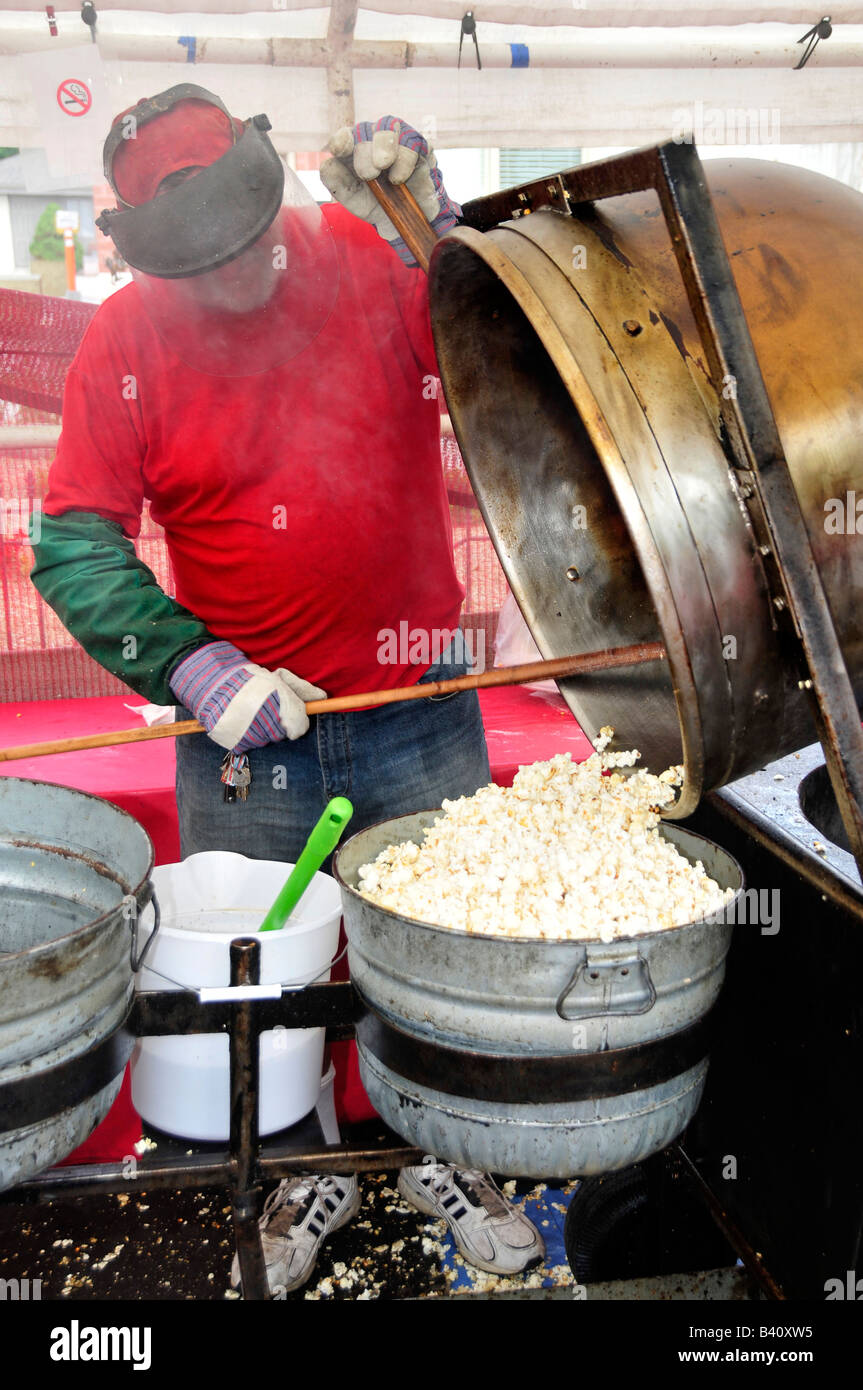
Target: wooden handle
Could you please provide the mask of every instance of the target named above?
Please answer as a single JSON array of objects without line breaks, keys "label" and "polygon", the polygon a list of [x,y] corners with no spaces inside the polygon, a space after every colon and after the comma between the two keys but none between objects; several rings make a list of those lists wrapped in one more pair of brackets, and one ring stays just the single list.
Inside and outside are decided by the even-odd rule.
[{"label": "wooden handle", "polygon": [[650,643],[618,648],[510,667],[494,668],[484,672],[387,690],[311,701],[306,703],[307,714],[345,711],[481,688],[510,685],[545,679],[558,679],[662,659],[666,653],[660,643]]},{"label": "wooden handle", "polygon": [[[472,689],[512,685],[542,679],[557,679],[665,659],[665,651],[660,643],[645,643],[512,667],[498,668],[477,674],[470,674],[450,679],[340,697],[319,699],[306,702],[306,710],[309,715],[367,708]],[[149,727],[115,731],[0,750],[0,762],[144,741],[201,732],[204,728],[196,719]]]},{"label": "wooden handle", "polygon": [[383,173],[378,179],[370,180],[368,186],[398,231],[420,267],[427,274],[431,253],[439,238],[413,196],[404,184],[393,185]]}]

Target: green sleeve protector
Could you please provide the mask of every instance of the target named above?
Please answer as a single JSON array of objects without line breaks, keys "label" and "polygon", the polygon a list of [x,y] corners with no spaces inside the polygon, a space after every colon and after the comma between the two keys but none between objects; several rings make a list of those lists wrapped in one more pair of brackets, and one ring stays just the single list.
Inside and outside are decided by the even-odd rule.
[{"label": "green sleeve protector", "polygon": [[93,659],[148,700],[164,705],[176,702],[167,680],[177,662],[196,648],[216,639],[196,616],[161,590],[153,572],[140,560],[119,525],[94,513],[70,512],[58,517],[41,514],[41,538],[34,544],[35,564],[30,576],[37,589],[69,631]]}]

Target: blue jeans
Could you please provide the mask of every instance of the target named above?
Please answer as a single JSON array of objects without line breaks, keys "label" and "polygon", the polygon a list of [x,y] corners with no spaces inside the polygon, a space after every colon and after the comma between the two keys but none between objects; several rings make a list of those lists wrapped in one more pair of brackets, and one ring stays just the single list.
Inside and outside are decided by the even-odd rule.
[{"label": "blue jeans", "polygon": [[[252,858],[296,862],[313,826],[333,795],[349,797],[355,809],[344,838],[384,819],[439,807],[443,799],[469,795],[491,780],[477,691],[466,691],[451,695],[388,705],[369,710],[313,716],[307,735],[249,751],[252,779],[248,800],[225,803],[219,776],[224,751],[204,734],[178,738],[176,783],[182,857],[204,850],[234,851]],[[448,662],[449,651],[420,679],[430,681],[466,674],[465,663]],[[178,707],[177,720],[193,717]]]}]

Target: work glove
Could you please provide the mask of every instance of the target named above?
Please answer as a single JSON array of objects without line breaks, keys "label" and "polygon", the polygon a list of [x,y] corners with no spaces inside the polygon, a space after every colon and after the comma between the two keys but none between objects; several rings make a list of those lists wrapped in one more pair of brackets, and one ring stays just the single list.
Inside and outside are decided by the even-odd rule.
[{"label": "work glove", "polygon": [[177,698],[204,727],[211,738],[220,746],[238,753],[287,738],[293,740],[305,734],[310,726],[304,701],[325,697],[324,691],[282,668],[272,672],[251,662],[241,651],[226,641],[214,641],[196,649],[176,666],[170,676],[170,687]]},{"label": "work glove", "polygon": [[416,265],[416,261],[383,209],[365,183],[387,170],[392,184],[406,184],[439,237],[452,228],[461,217],[461,208],[448,197],[433,151],[422,135],[404,122],[392,116],[385,116],[376,123],[364,122],[351,129],[345,126],[333,136],[328,147],[334,157],[324,162],[319,172],[328,191],[353,214],[375,226],[380,235],[391,244],[405,264]]}]

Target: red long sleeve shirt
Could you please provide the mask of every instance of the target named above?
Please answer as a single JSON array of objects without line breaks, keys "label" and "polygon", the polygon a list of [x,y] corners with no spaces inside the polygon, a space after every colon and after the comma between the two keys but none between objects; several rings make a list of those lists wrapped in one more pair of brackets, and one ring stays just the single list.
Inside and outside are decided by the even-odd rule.
[{"label": "red long sleeve shirt", "polygon": [[[238,341],[235,369],[206,371],[190,364],[181,342],[155,330],[135,283],[108,299],[93,319],[67,377],[61,437],[44,509],[53,516],[72,510],[97,512],[136,537],[144,497],[165,531],[176,580],[176,597],[218,635],[267,668],[284,666],[336,695],[405,684],[418,679],[428,665],[380,664],[381,631],[453,629],[464,596],[453,567],[451,529],[439,453],[439,410],[431,384],[437,372],[428,312],[426,277],[404,266],[373,229],[334,204],[323,209],[338,252],[338,288],[328,319],[301,351],[276,365],[257,371],[256,346],[267,359],[279,318],[263,312],[257,338]],[[289,266],[280,284],[298,301]]]}]

